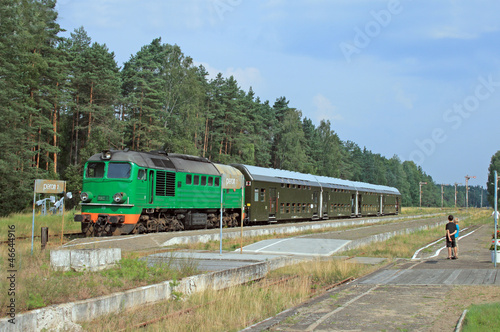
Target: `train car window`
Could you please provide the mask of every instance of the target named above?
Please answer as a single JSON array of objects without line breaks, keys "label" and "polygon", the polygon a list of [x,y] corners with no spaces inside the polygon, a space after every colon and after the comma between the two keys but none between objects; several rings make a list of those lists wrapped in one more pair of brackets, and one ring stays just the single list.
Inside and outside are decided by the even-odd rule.
[{"label": "train car window", "polygon": [[145,180],[147,179],[147,175],[145,170],[144,169],[140,169],[139,168],[138,173],[137,179],[140,180]]},{"label": "train car window", "polygon": [[261,188],[260,193],[260,198],[261,202],[264,202],[265,200],[265,188]]},{"label": "train car window", "polygon": [[207,182],[206,176],[202,176],[201,179],[201,184],[202,186],[206,186]]},{"label": "train car window", "polygon": [[284,203],[280,203],[280,213],[284,213]]},{"label": "train car window", "polygon": [[217,188],[220,184],[220,178],[215,178],[215,186],[217,186]]},{"label": "train car window", "polygon": [[208,177],[208,186],[213,186],[213,177]]},{"label": "train car window", "polygon": [[102,178],[104,175],[104,169],[105,165],[106,164],[98,162],[100,163],[89,163],[87,167],[87,171],[86,176],[88,178]]},{"label": "train car window", "polygon": [[259,201],[259,190],[260,189],[256,188],[254,190],[254,201],[257,202]]},{"label": "train car window", "polygon": [[194,175],[194,183],[192,184],[196,185],[199,185],[199,175]]},{"label": "train car window", "polygon": [[290,203],[286,203],[286,213],[290,213]]},{"label": "train car window", "polygon": [[188,185],[192,184],[192,176],[191,174],[187,174],[186,177],[186,184]]},{"label": "train car window", "polygon": [[107,178],[128,178],[130,177],[131,169],[131,165],[128,163],[109,163],[108,166]]}]

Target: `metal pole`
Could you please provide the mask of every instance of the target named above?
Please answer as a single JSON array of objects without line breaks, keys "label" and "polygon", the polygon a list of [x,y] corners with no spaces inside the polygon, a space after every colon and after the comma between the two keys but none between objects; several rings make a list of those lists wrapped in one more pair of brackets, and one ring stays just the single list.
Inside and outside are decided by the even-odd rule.
[{"label": "metal pole", "polygon": [[457,205],[457,183],[455,183],[455,209]]},{"label": "metal pole", "polygon": [[421,193],[422,195],[421,187],[422,183],[420,181],[419,186],[419,203],[420,201],[419,205],[421,209]]},{"label": "metal pole", "polygon": [[441,199],[442,203],[441,205],[441,209],[443,209],[443,198],[444,194],[443,187],[445,185],[441,184]]},{"label": "metal pole", "polygon": [[240,254],[242,254],[242,250],[243,234],[243,225],[245,217],[245,207],[244,196],[245,180],[243,176],[240,177],[241,183],[241,189],[242,193],[241,198],[241,219],[240,238]]},{"label": "metal pole", "polygon": [[472,178],[474,179],[477,177],[475,176],[470,176],[466,175],[465,177],[466,181],[466,211],[468,211],[468,180]]},{"label": "metal pole", "polygon": [[494,191],[495,191],[494,196],[494,265],[496,268],[497,256],[497,232],[498,212],[497,208],[498,194],[498,179],[497,172],[495,169],[494,174],[494,178],[495,182]]},{"label": "metal pole", "polygon": [[465,177],[466,181],[466,211],[468,211],[468,181],[469,177],[467,176]]},{"label": "metal pole", "polygon": [[35,187],[36,189],[36,181],[35,183],[33,199],[33,208],[32,225],[32,232],[31,251],[31,255],[33,255],[33,251],[34,235],[34,230],[35,212],[35,208],[36,192]]},{"label": "metal pole", "polygon": [[422,185],[426,185],[428,183],[426,182],[419,182],[419,193],[420,207],[421,209],[421,201],[422,191],[421,187]]},{"label": "metal pole", "polygon": [[220,255],[222,255],[222,233],[223,215],[223,200],[224,184],[223,186],[224,182],[225,184],[224,173],[221,178],[221,194],[220,213]]},{"label": "metal pole", "polygon": [[66,192],[66,182],[64,182],[64,188],[63,195],[61,203],[62,207],[62,216],[61,233],[61,240],[60,242],[62,247],[63,243],[64,225],[64,204]]}]

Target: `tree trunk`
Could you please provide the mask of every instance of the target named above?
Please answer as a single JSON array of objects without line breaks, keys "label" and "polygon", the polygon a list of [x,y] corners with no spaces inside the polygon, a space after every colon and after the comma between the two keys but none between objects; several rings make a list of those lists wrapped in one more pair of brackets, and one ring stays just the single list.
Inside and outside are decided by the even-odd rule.
[{"label": "tree trunk", "polygon": [[88,128],[88,134],[87,138],[88,142],[90,140],[91,128],[92,114],[93,96],[93,82],[91,82],[90,95],[90,99],[89,103],[90,107],[89,113]]},{"label": "tree trunk", "polygon": [[[54,167],[54,174],[57,174],[57,121],[58,117],[57,106],[57,97],[54,103],[53,125],[54,134],[53,135],[53,141],[54,151],[53,155]],[[59,83],[57,81],[56,85],[57,89],[59,87]]]}]

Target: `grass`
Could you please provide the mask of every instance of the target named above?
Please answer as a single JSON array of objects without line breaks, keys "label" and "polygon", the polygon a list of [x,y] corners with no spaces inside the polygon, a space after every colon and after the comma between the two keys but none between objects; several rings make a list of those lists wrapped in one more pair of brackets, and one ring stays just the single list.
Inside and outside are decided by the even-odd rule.
[{"label": "grass", "polygon": [[[49,236],[61,235],[61,229],[64,233],[68,233],[72,232],[77,233],[81,232],[80,223],[74,222],[73,220],[76,210],[66,211],[64,218],[64,225],[62,225],[62,215],[50,215],[42,216],[38,214],[35,214],[34,233],[35,236],[40,236],[41,231],[41,227],[48,227],[49,231]],[[13,214],[8,217],[4,217],[0,218],[0,241],[4,241],[7,240],[9,226],[15,225],[15,233],[16,237],[31,237],[32,233],[33,215],[28,213],[17,214]]]},{"label": "grass", "polygon": [[[398,235],[393,237],[386,241],[373,243],[362,247],[342,252],[342,255],[355,256],[381,257],[389,259],[402,258],[411,258],[415,252],[424,245],[431,243],[444,236],[444,226],[430,229],[417,231],[409,235]],[[461,230],[473,224],[486,224],[491,223],[490,211],[486,210],[471,209],[468,218],[464,218],[464,216],[457,214],[460,218]]]},{"label": "grass", "polygon": [[[104,317],[92,322],[83,324],[84,330],[101,331],[136,330],[139,322],[151,321],[156,318],[168,316],[168,319],[161,320],[146,327],[145,331],[235,331],[258,322],[266,318],[274,316],[288,308],[298,305],[311,297],[317,290],[345,279],[351,276],[357,276],[368,273],[374,268],[338,260],[330,259],[328,260],[316,260],[282,268],[269,273],[264,280],[243,285],[216,292],[208,291],[194,295],[182,301],[167,301],[137,310],[131,311],[117,319],[115,314]],[[287,283],[274,283],[284,277],[293,277]],[[188,308],[196,308],[196,310],[185,313]]]},{"label": "grass", "polygon": [[471,305],[468,309],[464,322],[463,326],[462,331],[467,332],[497,331],[500,330],[500,303],[496,302],[498,303],[493,303],[477,305]]},{"label": "grass", "polygon": [[[46,251],[41,251],[39,243],[31,256],[31,239],[16,240],[15,247],[15,290],[16,312],[21,312],[55,304],[96,297],[145,285],[157,283],[168,280],[176,280],[191,275],[199,273],[194,262],[187,262],[179,268],[172,266],[172,261],[167,260],[165,264],[147,267],[145,262],[136,258],[137,254],[122,253],[122,259],[116,268],[103,271],[95,272],[54,271],[50,266],[50,257],[49,250],[56,249],[57,245],[49,243]],[[7,271],[12,269],[7,259],[1,259],[0,264],[0,278],[4,281],[7,277]],[[10,300],[11,296],[0,296],[0,317],[7,315],[7,306]],[[9,284],[3,281],[0,285],[0,294],[8,294]],[[3,244],[0,248],[0,257],[8,257],[8,246]]]}]

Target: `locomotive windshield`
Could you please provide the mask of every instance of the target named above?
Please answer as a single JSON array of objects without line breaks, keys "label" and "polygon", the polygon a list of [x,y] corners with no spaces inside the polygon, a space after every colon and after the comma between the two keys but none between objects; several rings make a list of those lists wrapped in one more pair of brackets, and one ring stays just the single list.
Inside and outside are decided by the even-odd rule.
[{"label": "locomotive windshield", "polygon": [[86,177],[89,178],[101,178],[104,176],[104,172],[105,164],[101,162],[92,162],[94,163],[89,163],[87,167]]},{"label": "locomotive windshield", "polygon": [[109,163],[108,166],[107,178],[129,178],[131,173],[131,165],[128,163]]}]

